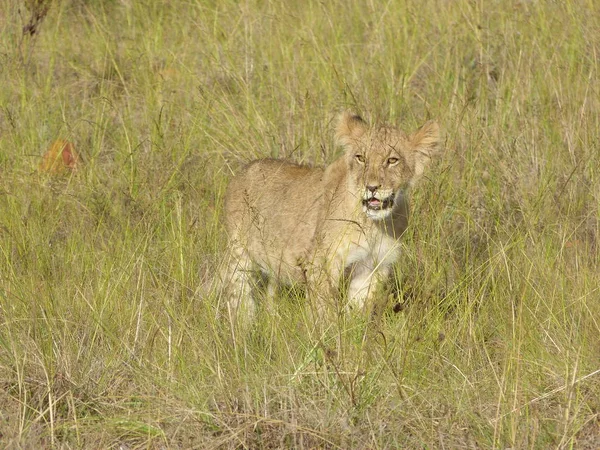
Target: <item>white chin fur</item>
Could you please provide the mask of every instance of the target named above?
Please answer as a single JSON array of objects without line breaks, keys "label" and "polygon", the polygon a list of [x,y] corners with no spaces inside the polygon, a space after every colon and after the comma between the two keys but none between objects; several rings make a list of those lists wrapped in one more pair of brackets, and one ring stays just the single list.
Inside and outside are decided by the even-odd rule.
[{"label": "white chin fur", "polygon": [[393,208],[389,208],[377,210],[370,209],[365,207],[363,207],[363,211],[366,213],[367,217],[373,220],[382,220],[388,217],[391,213]]}]

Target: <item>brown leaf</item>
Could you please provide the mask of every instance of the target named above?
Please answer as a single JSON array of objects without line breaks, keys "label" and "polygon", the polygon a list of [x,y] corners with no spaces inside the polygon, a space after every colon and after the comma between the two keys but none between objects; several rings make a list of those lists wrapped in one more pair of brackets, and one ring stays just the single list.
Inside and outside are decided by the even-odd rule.
[{"label": "brown leaf", "polygon": [[77,170],[80,165],[80,159],[74,148],[74,146],[71,142],[59,139],[52,143],[52,144],[43,156],[39,169],[41,172],[45,172],[53,174],[63,174],[72,171]]}]

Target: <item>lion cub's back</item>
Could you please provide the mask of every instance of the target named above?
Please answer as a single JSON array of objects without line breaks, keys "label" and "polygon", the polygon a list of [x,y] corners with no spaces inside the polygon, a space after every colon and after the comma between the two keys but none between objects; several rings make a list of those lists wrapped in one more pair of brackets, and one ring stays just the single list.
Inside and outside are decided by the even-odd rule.
[{"label": "lion cub's back", "polygon": [[300,258],[309,250],[319,219],[319,212],[322,208],[323,198],[323,169],[304,166],[281,160],[264,159],[252,162],[230,181],[225,198],[225,222],[229,235],[243,238],[256,253],[277,253],[290,263],[295,258]]}]

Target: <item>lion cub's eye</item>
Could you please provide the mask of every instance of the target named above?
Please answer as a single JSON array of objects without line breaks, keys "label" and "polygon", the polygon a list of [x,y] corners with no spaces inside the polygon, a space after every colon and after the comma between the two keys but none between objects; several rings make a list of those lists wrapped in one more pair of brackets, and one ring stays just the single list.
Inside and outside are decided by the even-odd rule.
[{"label": "lion cub's eye", "polygon": [[392,158],[388,158],[387,162],[390,166],[398,163],[399,159],[394,157],[390,157]]},{"label": "lion cub's eye", "polygon": [[358,155],[355,155],[356,160],[360,163],[363,164],[365,163],[365,159],[364,155],[356,154]]}]

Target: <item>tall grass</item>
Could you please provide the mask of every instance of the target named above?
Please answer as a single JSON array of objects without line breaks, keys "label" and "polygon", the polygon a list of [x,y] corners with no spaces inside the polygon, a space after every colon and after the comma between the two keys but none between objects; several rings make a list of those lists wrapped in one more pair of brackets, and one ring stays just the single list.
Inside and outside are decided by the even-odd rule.
[{"label": "tall grass", "polygon": [[[0,443],[7,448],[593,448],[600,446],[600,285],[599,249],[600,9],[594,2],[480,1],[301,2],[289,1],[54,1],[31,35],[30,15],[37,2],[9,1],[0,17],[0,319]],[[274,311],[263,311],[247,336],[233,336],[228,322],[218,315],[219,298],[210,287],[226,246],[219,216],[226,181],[246,162],[257,157],[287,157],[310,164],[327,164],[340,153],[332,144],[330,123],[337,110],[351,107],[373,121],[399,122],[408,132],[432,117],[446,128],[445,154],[413,193],[411,221],[386,312],[376,329],[361,317],[341,317],[319,335],[308,322],[301,294],[283,291]],[[67,177],[38,172],[42,154],[59,137],[74,143],[85,164]]]}]

